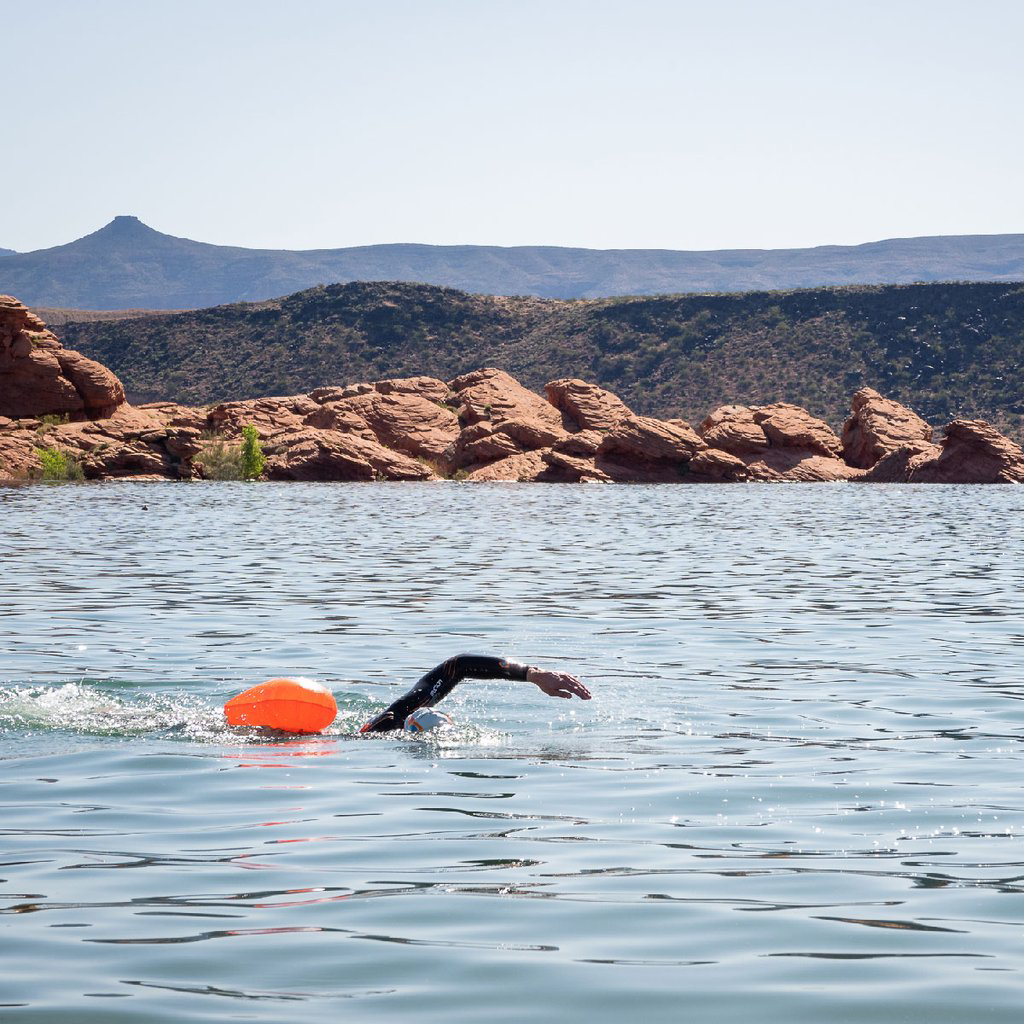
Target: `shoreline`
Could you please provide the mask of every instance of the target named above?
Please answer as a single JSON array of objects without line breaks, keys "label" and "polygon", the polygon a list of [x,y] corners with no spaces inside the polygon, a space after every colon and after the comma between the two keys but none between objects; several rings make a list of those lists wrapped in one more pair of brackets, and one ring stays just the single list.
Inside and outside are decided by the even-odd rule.
[{"label": "shoreline", "polygon": [[448,381],[422,376],[318,387],[307,394],[231,401],[197,409],[170,402],[129,405],[121,382],[108,368],[64,347],[34,314],[12,297],[0,298],[0,480],[29,482],[38,478],[167,480],[240,479],[242,432],[251,426],[266,458],[263,479],[342,482],[453,480],[475,482],[602,483],[880,482],[885,483],[1024,483],[1024,449],[982,420],[953,420],[941,435],[910,409],[866,387],[856,391],[840,434],[799,406],[781,401],[761,406],[723,405],[697,423],[637,415],[612,392],[574,377],[550,381],[541,397],[498,368],[481,368]]}]

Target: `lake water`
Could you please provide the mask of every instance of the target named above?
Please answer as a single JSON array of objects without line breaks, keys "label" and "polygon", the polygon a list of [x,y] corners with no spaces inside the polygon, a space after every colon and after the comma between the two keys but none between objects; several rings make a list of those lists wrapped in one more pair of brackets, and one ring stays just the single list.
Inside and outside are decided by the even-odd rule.
[{"label": "lake water", "polygon": [[[0,1019],[34,1021],[364,1020],[480,1021],[907,1022],[1019,1022],[1024,1004],[1024,488],[802,485],[607,487],[437,484],[118,484],[0,489]],[[550,700],[528,683],[466,682],[444,703],[457,727],[425,738],[356,737],[357,727],[439,661],[462,651],[499,654],[578,673],[596,694],[591,702]],[[282,673],[314,677],[334,690],[342,712],[327,736],[285,739],[226,729],[219,708],[229,694]]]}]

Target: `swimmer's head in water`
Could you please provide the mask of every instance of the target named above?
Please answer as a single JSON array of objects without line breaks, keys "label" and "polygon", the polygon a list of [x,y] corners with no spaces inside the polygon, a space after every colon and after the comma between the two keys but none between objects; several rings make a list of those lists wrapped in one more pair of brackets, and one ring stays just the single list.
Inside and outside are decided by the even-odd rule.
[{"label": "swimmer's head in water", "polygon": [[406,717],[404,725],[404,732],[416,734],[427,732],[440,727],[453,724],[451,718],[446,714],[425,706],[413,712]]}]

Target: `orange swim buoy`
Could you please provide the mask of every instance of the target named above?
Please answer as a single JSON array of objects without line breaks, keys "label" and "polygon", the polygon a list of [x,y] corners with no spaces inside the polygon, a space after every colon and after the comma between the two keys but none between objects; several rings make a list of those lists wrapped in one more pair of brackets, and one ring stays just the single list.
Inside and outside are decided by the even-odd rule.
[{"label": "orange swim buoy", "polygon": [[337,714],[336,700],[327,688],[316,682],[283,678],[278,678],[259,684],[228,700],[223,707],[229,726],[260,726],[287,732],[304,734],[319,733],[333,722]]}]

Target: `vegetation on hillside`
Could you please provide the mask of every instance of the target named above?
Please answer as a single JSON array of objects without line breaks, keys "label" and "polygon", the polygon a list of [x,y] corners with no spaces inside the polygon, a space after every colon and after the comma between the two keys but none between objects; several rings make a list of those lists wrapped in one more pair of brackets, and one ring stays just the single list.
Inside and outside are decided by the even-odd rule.
[{"label": "vegetation on hillside", "polygon": [[930,284],[567,301],[481,296],[419,284],[356,283],[315,288],[278,300],[112,322],[68,323],[56,330],[66,344],[106,364],[120,376],[133,401],[169,399],[197,405],[225,399],[306,392],[321,385],[421,374],[448,379],[479,366],[498,365],[534,389],[557,377],[578,376],[612,389],[640,413],[698,421],[712,408],[727,403],[794,402],[838,426],[846,418],[851,393],[865,384],[909,405],[936,426],[959,416],[985,419],[1018,438],[1024,427],[1024,285],[1003,283]]}]

